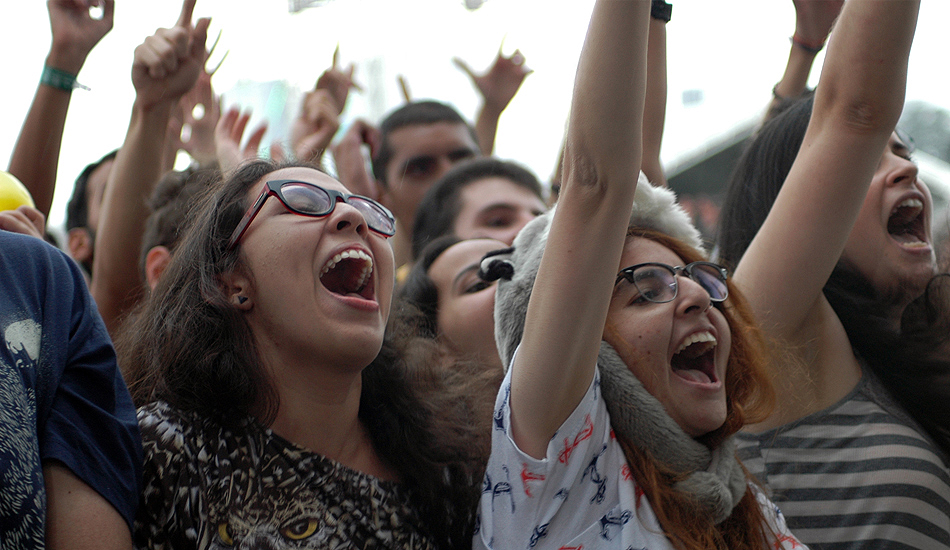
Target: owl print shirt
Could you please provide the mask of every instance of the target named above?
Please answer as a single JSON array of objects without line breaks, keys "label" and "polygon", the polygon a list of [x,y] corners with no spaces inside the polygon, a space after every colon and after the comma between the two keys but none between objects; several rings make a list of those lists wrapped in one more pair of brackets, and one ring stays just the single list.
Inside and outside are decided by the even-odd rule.
[{"label": "owl print shirt", "polygon": [[138,410],[145,451],[145,490],[135,525],[134,542],[138,548],[215,549],[235,548],[288,549],[391,549],[424,550],[432,548],[430,540],[420,533],[419,522],[404,487],[353,470],[288,441],[248,419],[232,430],[194,413],[182,412],[159,400]]}]

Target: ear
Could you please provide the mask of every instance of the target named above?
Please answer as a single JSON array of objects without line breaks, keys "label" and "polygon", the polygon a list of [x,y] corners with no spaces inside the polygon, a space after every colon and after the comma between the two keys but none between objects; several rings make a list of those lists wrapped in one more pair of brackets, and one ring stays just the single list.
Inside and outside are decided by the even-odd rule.
[{"label": "ear", "polygon": [[69,229],[67,236],[67,243],[69,255],[75,260],[80,263],[90,262],[92,260],[93,248],[93,240],[91,235],[87,229],[80,227]]},{"label": "ear", "polygon": [[225,294],[231,304],[240,310],[249,311],[253,306],[253,301],[250,294],[251,287],[250,280],[237,269],[231,272],[220,275],[220,283]]},{"label": "ear", "polygon": [[145,272],[146,280],[150,290],[154,290],[160,276],[164,271],[168,264],[171,258],[171,254],[167,247],[159,245],[152,248],[148,251],[145,261]]}]

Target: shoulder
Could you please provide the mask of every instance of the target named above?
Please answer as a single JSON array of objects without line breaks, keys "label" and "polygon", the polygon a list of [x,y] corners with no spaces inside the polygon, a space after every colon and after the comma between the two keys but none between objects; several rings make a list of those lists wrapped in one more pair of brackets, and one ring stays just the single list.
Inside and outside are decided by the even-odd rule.
[{"label": "shoulder", "polygon": [[0,230],[0,268],[11,271],[24,273],[47,272],[58,273],[74,272],[81,277],[81,272],[76,264],[63,252],[46,242],[34,237],[8,232]]}]

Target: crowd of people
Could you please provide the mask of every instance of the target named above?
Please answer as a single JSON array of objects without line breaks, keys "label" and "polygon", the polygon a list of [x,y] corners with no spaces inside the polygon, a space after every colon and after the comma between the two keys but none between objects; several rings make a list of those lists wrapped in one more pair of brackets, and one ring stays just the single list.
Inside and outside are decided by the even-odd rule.
[{"label": "crowd of people", "polygon": [[[706,242],[667,185],[660,158],[666,98],[666,30],[673,7],[662,0],[596,0],[577,68],[571,107],[554,176],[545,182],[516,160],[492,156],[498,120],[530,72],[520,51],[479,74],[458,60],[484,100],[474,123],[468,121],[446,100],[410,100],[376,123],[360,119],[341,132],[339,123],[354,83],[354,67],[333,62],[302,100],[292,129],[260,157],[265,125],[249,130],[249,112],[219,106],[206,65],[208,18],[194,18],[195,0],[184,0],[177,22],[145,38],[135,50],[130,74],[135,93],[126,140],[110,152],[94,151],[71,191],[63,244],[46,228],[69,101],[85,59],[112,27],[115,0],[48,0],[52,40],[41,80],[0,184],[21,180],[23,192],[0,216],[0,547],[18,548],[703,549],[950,549],[950,275],[940,271],[933,235],[934,202],[912,159],[912,142],[897,129],[919,8],[918,0],[795,0],[796,23],[784,72],[729,182],[715,242]],[[827,50],[817,87],[805,88],[816,55]],[[186,170],[173,169],[182,150],[194,161]]]}]

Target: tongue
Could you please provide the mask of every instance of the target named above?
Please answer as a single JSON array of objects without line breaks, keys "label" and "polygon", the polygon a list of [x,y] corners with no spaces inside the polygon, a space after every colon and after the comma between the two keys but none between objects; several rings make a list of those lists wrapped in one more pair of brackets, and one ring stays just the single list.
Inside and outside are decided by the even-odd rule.
[{"label": "tongue", "polygon": [[897,241],[903,244],[913,245],[917,245],[924,244],[917,236],[910,232],[905,232],[907,233],[893,234],[892,233],[892,237]]},{"label": "tongue", "polygon": [[673,371],[679,376],[687,380],[699,383],[711,383],[711,380],[705,372],[693,369],[677,369]]}]

